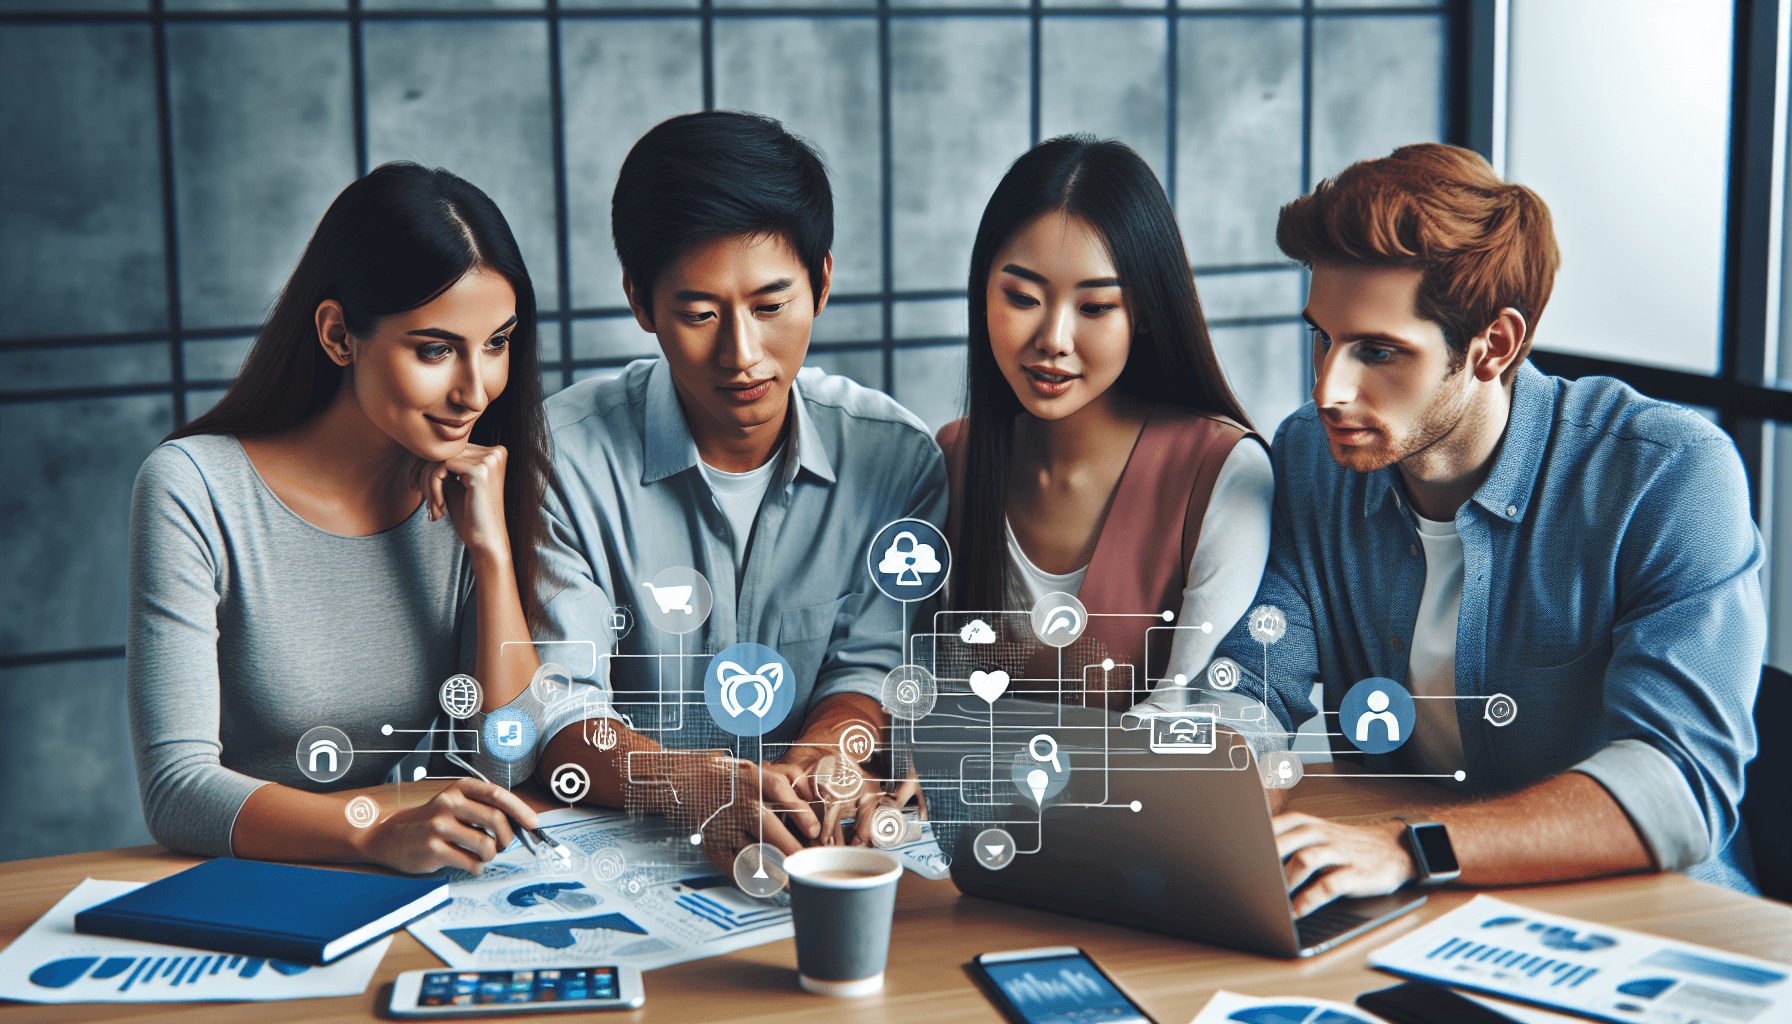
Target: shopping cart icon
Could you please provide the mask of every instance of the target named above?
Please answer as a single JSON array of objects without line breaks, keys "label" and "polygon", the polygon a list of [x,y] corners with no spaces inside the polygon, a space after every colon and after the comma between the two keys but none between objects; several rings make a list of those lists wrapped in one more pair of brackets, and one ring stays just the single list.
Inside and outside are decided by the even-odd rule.
[{"label": "shopping cart icon", "polygon": [[640,584],[649,590],[662,614],[669,614],[675,610],[688,614],[695,614],[691,604],[693,589],[691,585],[656,587],[650,582]]}]

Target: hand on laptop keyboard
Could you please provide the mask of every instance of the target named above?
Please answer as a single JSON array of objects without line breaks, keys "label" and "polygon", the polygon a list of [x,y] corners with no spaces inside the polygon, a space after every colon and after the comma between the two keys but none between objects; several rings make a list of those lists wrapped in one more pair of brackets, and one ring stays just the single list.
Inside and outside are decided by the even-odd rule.
[{"label": "hand on laptop keyboard", "polygon": [[1348,896],[1374,896],[1392,893],[1416,876],[1416,868],[1403,840],[1405,825],[1399,821],[1360,825],[1329,821],[1299,812],[1277,814],[1272,821],[1296,918],[1303,918],[1336,898]]}]

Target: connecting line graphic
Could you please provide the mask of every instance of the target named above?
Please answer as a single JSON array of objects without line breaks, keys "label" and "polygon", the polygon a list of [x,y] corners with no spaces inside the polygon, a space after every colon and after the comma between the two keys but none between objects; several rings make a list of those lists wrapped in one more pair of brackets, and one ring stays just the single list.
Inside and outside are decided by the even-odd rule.
[{"label": "connecting line graphic", "polygon": [[[654,724],[637,726],[631,721],[629,726],[639,732],[675,733],[684,730],[684,707],[689,706],[704,706],[699,694],[695,699],[685,700],[686,692],[683,685],[683,659],[706,659],[710,656],[700,653],[682,653],[682,634],[680,640],[680,654],[625,654],[607,653],[599,656],[599,663],[621,659],[653,659],[658,665],[658,688],[648,692],[634,691],[626,695],[634,699],[618,702],[613,693],[607,698],[595,698],[596,705],[614,710],[619,703],[625,706],[645,703],[644,698],[651,697],[655,710]],[[677,691],[664,687],[664,662],[669,659],[679,659],[679,685]],[[668,705],[677,709],[677,720],[669,725],[664,722],[664,710]],[[589,693],[585,696],[587,710],[593,706],[594,699]],[[677,693],[679,700],[667,701],[666,696]]]},{"label": "connecting line graphic", "polygon": [[1020,850],[1016,843],[1016,855],[1028,855],[1040,853],[1043,848],[1043,804],[1037,808],[1037,816],[1034,822],[1036,833],[1036,842],[1033,850]]},{"label": "connecting line graphic", "polygon": [[[535,648],[550,646],[579,646],[590,649],[592,666],[589,675],[595,676],[597,668],[598,656],[595,642],[588,640],[565,640],[563,641],[506,641],[500,643],[500,651],[511,646],[530,646]],[[574,673],[575,676],[583,673]]]},{"label": "connecting line graphic", "polygon": [[[1018,856],[1043,850],[1044,799],[1035,798],[1034,816],[1020,819],[983,818],[981,813],[1026,812],[1026,797],[1008,793],[1009,759],[996,737],[995,700],[963,674],[974,665],[981,686],[984,672],[1012,673],[1023,657],[1031,657],[1030,645],[1007,642],[981,650],[971,646],[973,634],[948,628],[975,617],[1020,628],[1002,631],[1008,637],[1031,635],[1009,616],[1030,614],[1023,610],[936,611],[933,630],[905,636],[903,646],[909,664],[929,666],[942,692],[970,690],[987,701],[985,713],[977,716],[973,703],[956,703],[930,716],[930,741],[920,741],[914,722],[910,722],[910,746],[915,750],[950,750],[957,757],[956,777],[928,776],[926,786],[957,797],[968,814],[930,818],[937,827],[1032,825],[1040,830],[1033,847],[1014,851]],[[1140,802],[1113,803],[1112,772],[1249,772],[1253,762],[1249,743],[1235,736],[1221,759],[1193,765],[1179,759],[1156,760],[1141,747],[1114,748],[1112,724],[1068,725],[1069,668],[1078,671],[1080,705],[1108,711],[1119,694],[1166,687],[1172,679],[1193,691],[1206,685],[1198,680],[1149,677],[1142,664],[1077,656],[1089,649],[1055,645],[1050,678],[1010,675],[1003,693],[1015,693],[1014,684],[1021,684],[1029,699],[1056,703],[1012,722],[1004,713],[1004,737],[1050,729],[1061,744],[1074,744],[1080,735],[1088,744],[1074,753],[1090,762],[1074,769],[1101,772],[1102,791],[1096,801],[1053,802],[1054,807],[1143,811]],[[1197,631],[1212,635],[1212,622],[1175,624],[1175,611],[1127,613],[1086,613],[1088,617],[1143,618],[1147,651],[1157,632]],[[1214,720],[1256,727],[1275,725],[1263,704],[1237,710],[1236,718],[1216,714]],[[985,733],[984,750],[968,736],[943,737],[959,725]],[[1142,724],[1117,726],[1128,733],[1151,728],[1151,715],[1141,715]],[[1096,760],[1090,729],[1101,731],[1100,761]],[[1291,738],[1294,731],[1271,734]],[[996,773],[999,758],[1005,771]]]},{"label": "connecting line graphic", "polygon": [[[670,819],[674,819],[674,808],[701,807],[698,793],[681,793],[679,779],[680,775],[688,775],[693,786],[704,781],[693,772],[682,772],[668,767],[674,762],[689,758],[707,758],[713,767],[726,769],[727,783],[727,799],[719,804],[701,822],[695,822],[689,834],[699,837],[710,824],[725,811],[738,803],[735,791],[739,760],[724,750],[667,750],[649,751],[633,750],[628,752],[625,763],[626,780],[633,787],[639,787],[642,792],[650,788],[665,788],[670,794],[671,806],[658,809]],[[662,762],[668,766],[651,777],[644,771],[637,772],[636,757],[642,758],[644,763]],[[649,812],[655,810],[644,797],[639,805],[627,808],[631,811]],[[687,794],[693,799],[687,803]]]}]

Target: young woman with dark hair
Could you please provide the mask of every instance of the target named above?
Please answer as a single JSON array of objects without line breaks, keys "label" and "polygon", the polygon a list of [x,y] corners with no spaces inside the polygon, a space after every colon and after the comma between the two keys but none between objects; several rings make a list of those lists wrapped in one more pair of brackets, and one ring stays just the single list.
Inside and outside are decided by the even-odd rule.
[{"label": "young woman with dark hair", "polygon": [[[938,435],[953,479],[948,527],[958,564],[950,602],[961,625],[989,612],[1024,610],[1054,591],[1075,595],[1093,616],[1059,667],[1014,615],[993,618],[1029,657],[1012,690],[1060,690],[1062,699],[1125,711],[1160,685],[1166,697],[1195,686],[1218,641],[1250,605],[1267,557],[1273,489],[1267,453],[1226,382],[1205,324],[1173,211],[1155,175],[1137,154],[1121,143],[1069,135],[1043,142],[1014,162],[986,207],[973,247],[969,283],[968,417],[947,425]],[[1036,682],[1061,675],[1074,681],[1060,685]],[[1084,672],[1111,657],[1114,668]]]},{"label": "young woman with dark hair", "polygon": [[[535,302],[530,279],[507,222],[484,192],[446,171],[393,162],[348,186],[326,212],[227,395],[152,452],[138,475],[132,509],[127,675],[140,792],[151,833],[165,846],[193,853],[285,860],[365,860],[416,873],[451,865],[475,871],[511,840],[505,812],[533,827],[534,813],[501,785],[462,779],[422,807],[372,815],[350,813],[348,788],[380,784],[409,748],[441,751],[437,689],[451,674],[469,668],[483,686],[483,712],[518,703],[539,663],[530,641],[542,496],[549,464],[537,366]],[[300,738],[315,726],[332,726],[348,736],[305,763]],[[464,736],[479,717],[463,723],[455,747],[485,749]],[[480,762],[503,783],[499,761]]]}]

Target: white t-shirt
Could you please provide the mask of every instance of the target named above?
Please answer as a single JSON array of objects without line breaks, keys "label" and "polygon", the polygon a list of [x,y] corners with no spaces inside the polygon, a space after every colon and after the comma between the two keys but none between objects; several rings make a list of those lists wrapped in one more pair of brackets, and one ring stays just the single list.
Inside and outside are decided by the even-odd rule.
[{"label": "white t-shirt", "polygon": [[731,548],[737,578],[739,578],[758,511],[782,460],[783,446],[781,444],[761,467],[742,473],[727,472],[699,462],[700,468],[731,528]]},{"label": "white t-shirt", "polygon": [[[1173,625],[1186,628],[1176,629],[1168,670],[1172,677],[1180,673],[1197,685],[1219,642],[1250,606],[1260,584],[1269,549],[1273,496],[1273,473],[1268,455],[1259,443],[1243,438],[1233,447],[1215,482],[1188,570],[1181,609]],[[1054,591],[1078,596],[1088,566],[1060,575],[1043,572],[1029,560],[1010,527],[1007,531],[1008,551],[1033,602]],[[1211,633],[1200,629],[1203,622],[1211,623]],[[1180,547],[1180,537],[1165,540]],[[1109,514],[1125,514],[1123,509],[1111,509]],[[1140,608],[1142,614],[1163,610]]]},{"label": "white t-shirt", "polygon": [[1415,696],[1416,722],[1406,748],[1412,770],[1428,774],[1449,774],[1466,767],[1457,715],[1455,668],[1459,615],[1464,579],[1464,554],[1461,540],[1454,521],[1440,522],[1427,519],[1413,511],[1413,517],[1426,562],[1426,574],[1410,646],[1407,689]]}]

